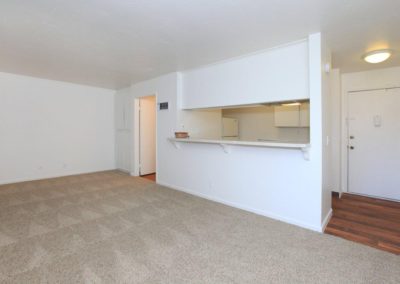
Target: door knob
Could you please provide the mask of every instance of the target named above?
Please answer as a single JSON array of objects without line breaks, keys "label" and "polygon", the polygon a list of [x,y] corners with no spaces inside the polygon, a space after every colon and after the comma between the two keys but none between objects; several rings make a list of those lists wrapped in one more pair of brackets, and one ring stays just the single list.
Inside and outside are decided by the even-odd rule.
[{"label": "door knob", "polygon": [[353,139],[354,139],[354,136],[351,136],[348,138]]},{"label": "door knob", "polygon": [[354,146],[352,146],[348,147],[352,150],[354,149]]}]

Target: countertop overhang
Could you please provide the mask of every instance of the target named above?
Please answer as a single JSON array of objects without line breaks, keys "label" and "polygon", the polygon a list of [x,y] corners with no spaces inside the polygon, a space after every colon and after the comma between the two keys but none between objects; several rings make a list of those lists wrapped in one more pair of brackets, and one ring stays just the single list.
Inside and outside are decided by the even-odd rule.
[{"label": "countertop overhang", "polygon": [[292,149],[298,149],[302,151],[305,159],[309,161],[309,153],[310,143],[285,142],[273,141],[249,141],[227,140],[210,139],[192,138],[168,138],[174,145],[178,150],[181,143],[191,143],[212,144],[216,144],[221,146],[226,153],[230,152],[229,146],[239,146],[262,147],[275,148]]}]

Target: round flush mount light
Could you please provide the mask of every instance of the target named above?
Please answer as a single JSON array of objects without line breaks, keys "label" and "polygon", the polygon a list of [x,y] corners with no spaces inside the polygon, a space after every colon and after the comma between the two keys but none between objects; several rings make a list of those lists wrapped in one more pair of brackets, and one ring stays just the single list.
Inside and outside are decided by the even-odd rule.
[{"label": "round flush mount light", "polygon": [[379,63],[380,63],[386,60],[391,56],[392,52],[390,50],[384,49],[386,50],[378,50],[369,52],[364,55],[363,58],[366,62],[374,64]]}]

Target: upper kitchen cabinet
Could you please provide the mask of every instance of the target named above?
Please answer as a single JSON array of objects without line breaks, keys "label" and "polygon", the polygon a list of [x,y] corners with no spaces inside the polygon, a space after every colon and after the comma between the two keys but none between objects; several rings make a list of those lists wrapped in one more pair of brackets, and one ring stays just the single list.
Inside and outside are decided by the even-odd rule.
[{"label": "upper kitchen cabinet", "polygon": [[278,127],[299,127],[300,123],[299,114],[299,106],[297,105],[280,105],[274,107],[274,116],[275,126]]},{"label": "upper kitchen cabinet", "polygon": [[292,44],[229,60],[195,69],[189,70],[182,73],[182,109],[193,109],[215,107],[222,107],[285,101],[305,100],[309,98],[308,79],[309,74],[308,69],[308,45],[307,41],[300,41]]},{"label": "upper kitchen cabinet", "polygon": [[308,103],[280,105],[274,107],[274,121],[276,127],[309,127],[309,103]]},{"label": "upper kitchen cabinet", "polygon": [[306,103],[302,103],[299,107],[300,115],[300,127],[309,127],[310,125],[310,105],[307,101]]}]

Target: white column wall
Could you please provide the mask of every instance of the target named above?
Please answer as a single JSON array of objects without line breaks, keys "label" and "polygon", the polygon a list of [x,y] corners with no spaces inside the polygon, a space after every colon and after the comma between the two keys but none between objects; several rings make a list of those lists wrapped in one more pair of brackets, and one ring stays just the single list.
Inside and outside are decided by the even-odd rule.
[{"label": "white column wall", "polygon": [[[229,99],[229,94],[221,93],[214,100],[208,94],[191,87],[195,92],[188,92],[185,74],[174,73],[136,84],[131,87],[131,98],[156,94],[158,103],[169,102],[169,110],[157,111],[157,179],[158,183],[199,196],[307,228],[318,231],[322,230],[322,193],[322,155],[323,149],[322,96],[322,71],[321,35],[317,34],[309,37],[305,44],[307,52],[298,61],[306,61],[306,73],[301,75],[302,84],[307,86],[307,94],[300,92],[298,98],[310,97],[311,103],[310,109],[311,129],[311,139],[310,160],[305,160],[300,150],[244,147],[240,146],[232,146],[230,153],[225,153],[219,145],[183,144],[179,150],[167,139],[182,125],[181,107],[193,107],[216,106],[226,101],[240,104],[242,102]],[[250,93],[246,103],[269,99],[268,94],[263,97],[252,98]],[[269,68],[288,68],[287,61],[283,67],[276,59]],[[223,90],[223,84],[231,84],[229,77],[225,83],[222,78],[218,83]],[[130,168],[131,172],[135,168],[134,163]],[[286,80],[285,85],[292,84]],[[131,161],[135,160],[134,153]],[[133,114],[130,119],[134,120]],[[205,75],[204,80],[208,81]]]}]

